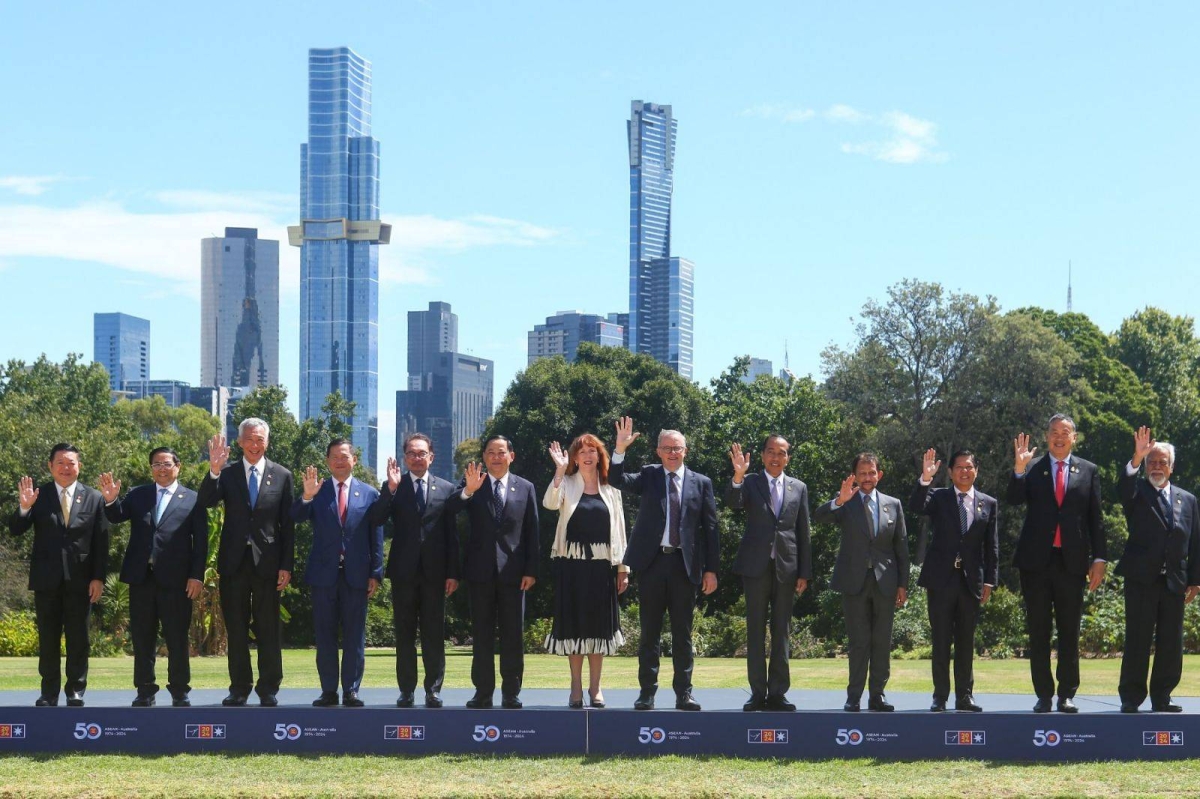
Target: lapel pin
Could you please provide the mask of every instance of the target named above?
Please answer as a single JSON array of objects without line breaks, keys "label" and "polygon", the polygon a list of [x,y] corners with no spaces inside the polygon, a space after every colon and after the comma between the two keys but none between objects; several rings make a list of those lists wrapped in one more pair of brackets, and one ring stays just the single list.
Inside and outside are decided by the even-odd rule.
[{"label": "lapel pin", "polygon": [[356,497],[360,496],[359,491],[357,491],[357,490],[353,492],[353,495]]},{"label": "lapel pin", "polygon": [[1072,474],[1076,473],[1079,471],[1077,467],[1073,465],[1072,465],[1069,470]]}]

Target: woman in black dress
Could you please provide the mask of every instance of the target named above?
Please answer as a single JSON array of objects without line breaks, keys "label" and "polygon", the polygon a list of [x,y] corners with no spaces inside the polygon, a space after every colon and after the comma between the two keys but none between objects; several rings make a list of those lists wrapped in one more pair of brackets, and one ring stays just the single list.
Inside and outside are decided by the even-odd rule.
[{"label": "woman in black dress", "polygon": [[554,625],[544,644],[550,653],[567,655],[571,672],[570,708],[583,707],[582,666],[585,655],[589,664],[589,697],[592,708],[605,707],[600,682],[604,654],[614,654],[624,641],[620,630],[618,596],[628,587],[628,568],[621,563],[626,547],[625,525],[620,491],[608,484],[609,457],[603,443],[593,434],[582,434],[565,453],[558,442],[550,444],[549,453],[556,466],[555,478],[544,494],[543,506],[560,512],[551,553],[554,577]]}]

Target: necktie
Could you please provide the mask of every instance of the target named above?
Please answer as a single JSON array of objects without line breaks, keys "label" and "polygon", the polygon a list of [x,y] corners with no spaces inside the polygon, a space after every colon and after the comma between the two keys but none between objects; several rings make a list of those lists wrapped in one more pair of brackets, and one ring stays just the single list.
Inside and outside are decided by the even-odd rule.
[{"label": "necktie", "polygon": [[338,494],[337,499],[339,520],[342,526],[345,526],[347,511],[346,486],[345,482],[338,482]]},{"label": "necktie", "polygon": [[680,529],[681,515],[681,500],[677,473],[669,472],[669,504],[668,541],[670,547],[679,547],[681,543]]},{"label": "necktie", "polygon": [[863,494],[863,505],[866,513],[868,528],[872,539],[876,536],[877,532],[876,526],[875,507],[874,502],[871,496]]},{"label": "necktie", "polygon": [[772,496],[772,502],[774,514],[778,518],[780,514],[782,506],[782,492],[780,488],[781,479],[777,478],[772,478],[771,492]]},{"label": "necktie", "polygon": [[417,479],[415,482],[415,493],[417,509],[420,514],[424,514],[426,507],[426,500],[424,494],[423,479]]},{"label": "necktie", "polygon": [[63,522],[64,526],[69,525],[70,517],[70,498],[67,489],[63,488],[61,492],[61,507]]},{"label": "necktie", "polygon": [[159,523],[165,510],[169,500],[169,493],[167,488],[164,487],[159,489],[159,499],[156,506],[155,519],[156,526]]},{"label": "necktie", "polygon": [[1158,491],[1160,506],[1165,520],[1169,529],[1173,528],[1173,515],[1169,497],[1166,488]]},{"label": "necktie", "polygon": [[256,466],[251,466],[249,473],[248,489],[250,505],[252,509],[256,506],[259,490],[259,486]]},{"label": "necktie", "polygon": [[958,510],[960,529],[960,535],[965,535],[969,525],[968,514],[965,503],[968,495],[963,492],[959,492],[958,499]]},{"label": "necktie", "polygon": [[493,507],[494,521],[498,527],[502,524],[505,501],[503,485],[501,481],[493,479]]},{"label": "necktie", "polygon": [[[1061,508],[1064,500],[1065,494],[1066,461],[1058,461],[1057,464],[1058,469],[1056,474],[1055,485],[1055,496],[1057,504]],[[1058,548],[1062,548],[1061,530],[1061,526],[1056,526],[1053,543],[1053,547]]]}]

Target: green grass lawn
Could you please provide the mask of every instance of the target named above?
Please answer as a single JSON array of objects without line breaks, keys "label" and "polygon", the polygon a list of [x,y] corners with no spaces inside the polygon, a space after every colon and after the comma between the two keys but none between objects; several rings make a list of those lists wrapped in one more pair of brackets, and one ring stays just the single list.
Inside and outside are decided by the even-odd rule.
[{"label": "green grass lawn", "polygon": [[[975,682],[978,693],[1032,694],[1027,659],[988,660],[975,659]],[[848,662],[843,658],[794,660],[790,663],[793,689],[839,690],[845,688]],[[697,658],[694,675],[696,688],[742,688],[747,685],[744,658]],[[524,686],[528,688],[568,688],[569,682],[566,658],[548,655],[526,655]],[[132,658],[126,657],[90,659],[88,688],[121,690],[132,688]],[[1081,694],[1116,695],[1121,659],[1084,659],[1081,664]],[[928,693],[932,688],[929,660],[892,659],[892,676],[888,686],[890,691]],[[314,650],[284,650],[284,688],[318,687]],[[36,658],[0,658],[0,690],[35,690],[38,683]],[[394,650],[379,649],[367,651],[364,687],[395,687]],[[225,657],[192,658],[193,688],[226,688],[229,682]],[[636,688],[637,659],[632,657],[610,657],[605,659],[605,688]],[[446,687],[470,688],[470,649],[455,648],[447,653]],[[1183,677],[1175,696],[1200,696],[1200,654],[1184,657]],[[165,679],[166,658],[160,658],[158,667]]]}]

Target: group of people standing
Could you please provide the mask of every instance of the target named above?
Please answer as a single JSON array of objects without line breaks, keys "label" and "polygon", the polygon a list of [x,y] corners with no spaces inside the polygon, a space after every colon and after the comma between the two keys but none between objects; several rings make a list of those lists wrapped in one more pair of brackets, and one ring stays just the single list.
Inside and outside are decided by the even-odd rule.
[{"label": "group of people standing", "polygon": [[[156,704],[155,654],[160,626],[168,651],[168,689],[174,706],[190,705],[189,627],[208,559],[207,508],[225,506],[217,562],[230,680],[225,706],[243,706],[254,692],[263,706],[275,706],[282,677],[280,595],[293,578],[295,522],[310,521],[314,536],[303,580],[311,587],[320,693],[315,704],[361,706],[367,603],[388,577],[396,639],[397,707],[413,707],[418,677],[416,640],[420,640],[425,707],[443,707],[445,602],[465,581],[471,609],[473,708],[493,707],[497,631],[502,708],[522,707],[524,596],[538,581],[538,502],[533,484],[509,470],[516,453],[507,437],[491,436],[457,486],[431,474],[433,441],[419,432],[406,438],[401,464],[391,457],[380,490],[355,478],[352,442],[337,438],[326,447],[327,479],[307,466],[296,497],[290,470],[266,458],[270,429],[264,420],[249,417],[238,428],[242,457],[233,463],[223,435],[209,444],[209,470],[197,492],[179,484],[180,457],[164,446],[150,452],[153,481],[121,495],[121,481],[104,472],[96,490],[79,484],[80,452],[68,443],[54,446],[48,464],[52,480],[39,487],[22,477],[12,533],[35,529],[30,568],[39,638],[40,706],[57,705],[61,684],[59,641],[66,634],[66,704],[81,706],[87,681],[89,612],[104,592],[110,525],[129,521],[132,527],[119,579],[129,584],[136,707]],[[583,662],[588,662],[587,705],[602,708],[602,660],[624,645],[618,601],[633,575],[639,587],[638,711],[656,707],[664,614],[671,618],[674,708],[700,710],[693,692],[692,624],[697,595],[715,592],[721,552],[713,481],[686,466],[687,439],[676,429],[658,433],[655,464],[630,468],[625,451],[641,435],[626,416],[617,422],[613,455],[593,433],[548,448],[556,472],[540,503],[559,514],[550,551],[554,582],[553,624],[544,647],[569,659],[571,708],[584,707]],[[1107,569],[1097,466],[1074,455],[1075,423],[1061,414],[1051,418],[1046,435],[1049,453],[1037,460],[1028,435],[1018,435],[1005,499],[1026,512],[1015,555],[1028,620],[1030,669],[1039,712],[1076,712],[1083,588],[1097,589]],[[1126,646],[1119,687],[1122,712],[1136,712],[1149,693],[1155,711],[1179,711],[1170,694],[1181,678],[1184,605],[1200,593],[1200,514],[1194,496],[1170,483],[1175,448],[1140,428],[1118,486],[1130,537],[1116,573],[1125,576]],[[733,571],[742,581],[746,607],[749,710],[790,711],[789,637],[794,601],[812,582],[809,501],[806,483],[786,474],[791,445],[782,435],[770,435],[760,447],[761,471],[751,471],[751,454],[731,445],[732,480],[724,489],[727,504],[745,515]],[[974,634],[980,611],[998,581],[1000,503],[974,487],[979,465],[972,451],[956,451],[948,460],[950,487],[933,487],[942,463],[930,448],[906,505],[911,514],[928,517],[916,549],[932,633],[933,711],[948,710],[952,662],[956,711],[980,711],[973,695]],[[859,453],[835,497],[815,508],[811,518],[837,525],[841,539],[829,587],[841,595],[848,639],[849,673],[845,711],[859,712],[864,689],[872,712],[894,710],[886,698],[894,612],[907,601],[910,563],[903,503],[877,489],[884,475],[877,455]],[[624,497],[639,504],[632,530],[626,532]],[[1051,637],[1057,631],[1058,674],[1050,671]],[[384,525],[391,521],[392,546],[384,564]],[[251,666],[250,633],[257,647],[258,681]],[[467,534],[460,547],[457,517],[467,516]]]}]

